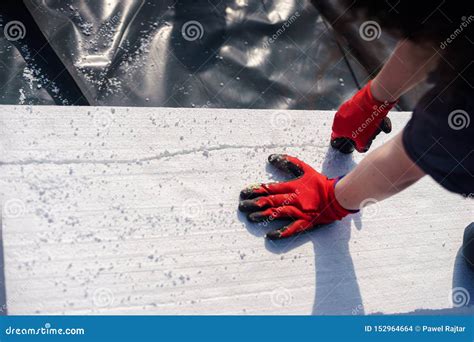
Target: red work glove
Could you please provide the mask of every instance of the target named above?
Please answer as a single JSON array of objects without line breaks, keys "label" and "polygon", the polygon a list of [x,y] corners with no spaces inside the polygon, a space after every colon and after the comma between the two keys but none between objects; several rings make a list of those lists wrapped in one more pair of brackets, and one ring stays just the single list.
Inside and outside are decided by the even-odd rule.
[{"label": "red work glove", "polygon": [[272,221],[276,219],[288,219],[294,221],[288,225],[268,233],[266,237],[270,239],[282,239],[313,228],[318,225],[330,223],[341,219],[350,213],[355,212],[344,209],[336,200],[334,187],[338,179],[329,179],[298,159],[287,155],[274,154],[269,156],[268,160],[275,167],[296,177],[296,178],[286,182],[255,185],[243,190],[240,195],[239,210],[249,213],[248,220],[255,222]]},{"label": "red work glove", "polygon": [[366,152],[370,147],[373,140],[380,132],[391,133],[391,124],[390,119],[386,117],[389,111],[393,108],[397,101],[391,103],[387,101],[383,102],[376,100],[373,96],[370,89],[371,81],[369,81],[367,85],[356,93],[353,97],[341,105],[334,118],[331,137],[331,146],[344,153],[349,153],[353,152],[354,148],[359,152]]}]

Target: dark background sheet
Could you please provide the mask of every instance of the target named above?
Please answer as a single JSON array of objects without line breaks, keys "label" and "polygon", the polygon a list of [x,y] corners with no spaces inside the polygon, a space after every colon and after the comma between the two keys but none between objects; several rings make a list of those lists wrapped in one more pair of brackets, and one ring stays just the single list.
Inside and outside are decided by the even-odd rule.
[{"label": "dark background sheet", "polygon": [[[383,32],[379,38],[369,41],[362,39],[359,33],[360,24],[345,16],[346,9],[339,7],[337,1],[237,0],[167,0],[153,1],[131,0],[104,1],[94,0],[26,0],[22,1],[3,1],[0,8],[0,104],[37,104],[195,107],[306,109],[334,110],[348,98],[379,69],[396,42]],[[5,35],[6,26],[13,21],[21,22],[21,39],[9,39]],[[400,105],[401,109],[411,109],[421,93],[422,86],[404,98]]]}]

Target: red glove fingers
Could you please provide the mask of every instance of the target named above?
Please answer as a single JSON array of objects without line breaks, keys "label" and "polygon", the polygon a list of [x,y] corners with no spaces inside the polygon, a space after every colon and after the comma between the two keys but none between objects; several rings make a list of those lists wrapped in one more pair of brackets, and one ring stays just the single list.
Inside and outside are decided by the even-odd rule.
[{"label": "red glove fingers", "polygon": [[294,221],[288,225],[267,234],[268,239],[281,239],[313,228],[319,225],[333,222],[342,218],[353,211],[346,210],[336,200],[334,190],[336,179],[329,179],[298,159],[287,155],[271,155],[268,160],[272,165],[296,178],[287,182],[264,184],[247,188],[241,192],[241,199],[238,210],[248,213],[248,220],[255,222],[259,222],[267,220],[271,221],[279,219],[285,219]]},{"label": "red glove fingers", "polygon": [[280,206],[278,207],[273,207],[260,212],[254,212],[249,214],[248,217],[249,220],[255,222],[261,222],[266,220],[281,219],[290,219],[294,220],[298,219],[302,219],[306,221],[311,221],[312,217],[309,212],[306,214],[299,209],[295,207],[291,206]]},{"label": "red glove fingers", "polygon": [[[294,188],[299,184],[292,181],[289,182],[273,183],[253,185],[243,190],[240,195],[242,199],[248,199],[271,194],[286,194],[291,193]],[[313,170],[310,166],[294,157],[285,155],[285,158],[280,158],[281,155],[269,155],[269,162],[274,166],[280,170],[293,176],[297,179],[303,175],[308,170]]]},{"label": "red glove fingers", "polygon": [[267,235],[268,238],[273,240],[282,238],[286,238],[301,232],[303,232],[311,228],[310,223],[304,220],[298,220],[278,230],[271,232],[270,231]]},{"label": "red glove fingers", "polygon": [[298,205],[295,197],[288,194],[279,194],[277,195],[270,195],[266,196],[258,197],[253,200],[246,200],[241,202],[241,205],[245,207],[244,211],[245,210],[249,211],[256,210],[262,210],[271,207],[276,207],[292,205]]},{"label": "red glove fingers", "polygon": [[381,131],[387,133],[391,132],[391,121],[386,117],[389,111],[395,106],[396,102],[381,102],[374,98],[371,92],[371,80],[367,85],[356,93],[353,97],[341,105],[334,118],[331,137],[331,145],[337,149],[344,153],[350,153],[355,149],[359,152],[365,152],[369,149],[372,142]]},{"label": "red glove fingers", "polygon": [[289,184],[290,182],[286,183],[274,183],[260,184],[252,185],[245,189],[241,193],[241,199],[249,199],[261,196],[266,196],[272,194],[276,195],[277,194],[281,194],[290,193],[293,188],[292,184]]}]

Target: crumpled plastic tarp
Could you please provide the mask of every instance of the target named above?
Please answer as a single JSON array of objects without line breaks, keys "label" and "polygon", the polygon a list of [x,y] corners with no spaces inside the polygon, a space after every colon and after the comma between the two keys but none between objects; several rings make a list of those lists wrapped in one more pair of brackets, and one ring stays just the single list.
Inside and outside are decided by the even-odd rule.
[{"label": "crumpled plastic tarp", "polygon": [[[155,1],[135,0],[99,1],[25,0],[23,4],[33,19],[33,26],[26,24],[25,38],[14,44],[4,36],[0,38],[0,102],[6,104],[77,104],[129,106],[208,107],[298,109],[335,109],[367,80],[369,73],[350,53],[349,43],[341,39],[315,5],[308,1],[266,0],[259,1],[237,0],[172,0]],[[42,54],[43,48],[33,49],[28,47],[31,30],[40,30],[62,63],[46,63]],[[79,103],[77,92],[73,91],[65,95],[64,91],[71,88],[71,83],[57,80],[57,74],[69,75],[81,93],[83,102]],[[2,30],[14,17],[1,14]],[[22,49],[29,49],[28,53],[18,53]],[[38,61],[44,63],[43,67],[36,66]]]}]

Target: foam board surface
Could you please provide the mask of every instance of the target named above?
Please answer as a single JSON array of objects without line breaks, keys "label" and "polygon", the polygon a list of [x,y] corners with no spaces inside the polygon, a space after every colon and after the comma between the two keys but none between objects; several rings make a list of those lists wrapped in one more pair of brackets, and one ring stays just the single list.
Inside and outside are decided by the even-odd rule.
[{"label": "foam board surface", "polygon": [[[251,183],[283,179],[265,164],[270,153],[287,153],[298,157],[330,176],[348,173],[364,156],[359,154],[345,156],[331,150],[328,143],[334,112],[253,110],[75,107],[41,107],[1,106],[0,111],[0,197],[2,208],[2,233],[8,314],[352,314],[438,312],[473,312],[473,306],[452,303],[452,291],[463,289],[472,297],[473,274],[467,271],[459,254],[463,230],[474,219],[473,202],[444,190],[428,177],[400,194],[335,223],[296,238],[277,242],[266,241],[263,237],[268,228],[247,222],[237,211],[239,190]],[[391,113],[395,133],[401,130],[410,117],[410,112]],[[374,148],[388,140],[393,134],[377,137]]]}]

